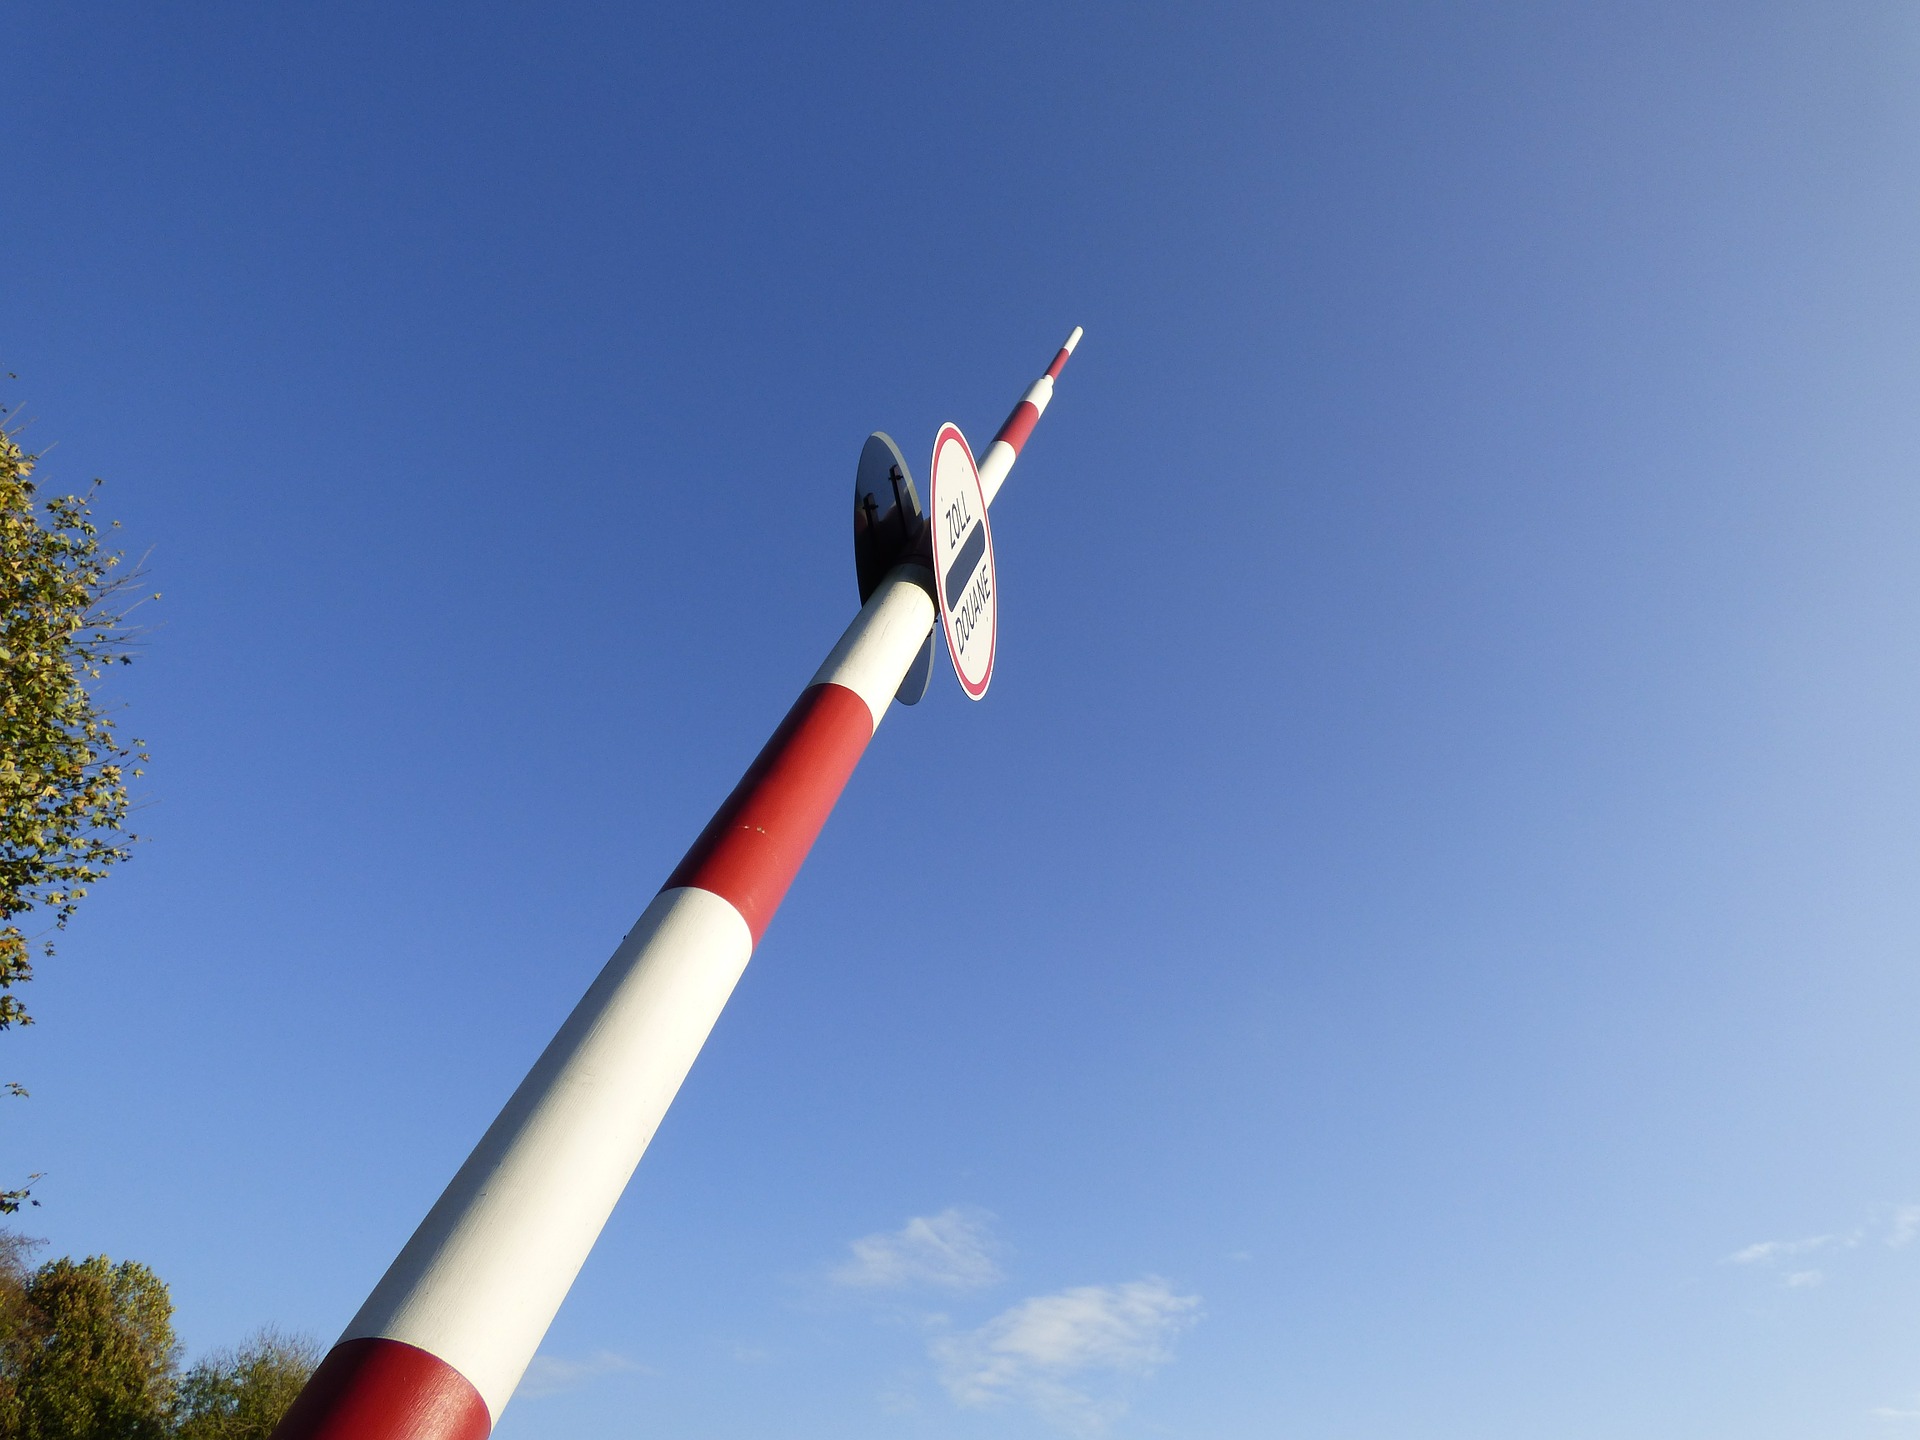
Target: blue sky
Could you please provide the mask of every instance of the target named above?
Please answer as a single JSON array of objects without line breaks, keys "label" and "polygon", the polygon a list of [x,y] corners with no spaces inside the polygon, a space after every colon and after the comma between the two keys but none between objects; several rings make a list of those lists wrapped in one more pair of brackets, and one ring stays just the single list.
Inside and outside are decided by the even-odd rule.
[{"label": "blue sky", "polygon": [[[1074,323],[1088,334],[994,513],[1002,632],[993,692],[974,706],[943,673],[925,704],[888,717],[498,1433],[822,1437],[1876,1437],[1920,1434],[1920,577],[1920,20],[1909,5],[1777,4],[847,8],[16,6],[7,13],[0,352],[54,490],[93,478],[165,594],[147,652],[115,692],[153,751],[138,858],[99,890],[28,996],[41,1023],[3,1037],[7,1166],[49,1172],[30,1226],[59,1250],[143,1258],[169,1278],[192,1352],[272,1322],[331,1340],[840,631],[856,603],[846,501],[863,437],[886,428],[919,467],[943,420],[982,443]],[[936,857],[969,856],[979,905],[954,914]]]}]

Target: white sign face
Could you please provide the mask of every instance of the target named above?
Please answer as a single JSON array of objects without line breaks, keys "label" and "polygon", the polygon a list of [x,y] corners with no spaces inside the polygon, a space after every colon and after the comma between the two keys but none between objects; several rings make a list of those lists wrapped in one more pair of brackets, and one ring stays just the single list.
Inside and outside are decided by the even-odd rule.
[{"label": "white sign face", "polygon": [[994,662],[997,630],[993,557],[986,502],[973,456],[960,430],[951,423],[943,425],[935,440],[931,469],[929,508],[937,599],[948,650],[963,689],[971,699],[980,700],[988,690]]}]

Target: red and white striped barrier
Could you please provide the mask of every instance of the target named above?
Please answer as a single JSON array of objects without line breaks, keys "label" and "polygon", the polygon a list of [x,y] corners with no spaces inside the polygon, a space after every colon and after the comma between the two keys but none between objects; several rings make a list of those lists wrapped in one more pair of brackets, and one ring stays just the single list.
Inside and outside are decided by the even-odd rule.
[{"label": "red and white striped barrier", "polygon": [[[929,571],[906,563],[883,579],[744,776],[642,915],[324,1360],[276,1431],[274,1440],[484,1440],[493,1427],[937,617]],[[1006,454],[986,492],[991,499],[1051,395],[1052,384],[1082,333],[1077,327],[1045,376],[1022,400],[987,454]]]},{"label": "red and white striped barrier", "polygon": [[1026,442],[1051,400],[1055,383],[1084,333],[1081,327],[1075,327],[1043,375],[1029,389],[1003,424],[979,461],[978,472],[986,501],[990,505]]}]

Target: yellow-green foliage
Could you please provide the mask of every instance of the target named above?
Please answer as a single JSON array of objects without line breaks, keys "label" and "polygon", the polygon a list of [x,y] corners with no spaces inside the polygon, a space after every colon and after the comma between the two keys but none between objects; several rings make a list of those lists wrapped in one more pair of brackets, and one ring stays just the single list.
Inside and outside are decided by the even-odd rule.
[{"label": "yellow-green foliage", "polygon": [[10,1342],[0,1356],[0,1433],[18,1440],[165,1440],[170,1430],[175,1384],[176,1352],[168,1287],[148,1268],[130,1260],[115,1264],[103,1256],[52,1261],[22,1276],[15,1255]]},{"label": "yellow-green foliage", "polygon": [[180,1375],[168,1286],[149,1269],[135,1262],[59,1259],[34,1267],[28,1261],[37,1243],[0,1230],[0,1440],[267,1440],[316,1366],[318,1349],[310,1340],[264,1329],[235,1350],[216,1352]]},{"label": "yellow-green foliage", "polygon": [[319,1349],[309,1340],[268,1329],[258,1333],[235,1350],[216,1353],[190,1368],[179,1383],[174,1413],[173,1440],[268,1440],[317,1366]]},{"label": "yellow-green foliage", "polygon": [[[126,587],[136,576],[119,573],[122,555],[102,550],[87,496],[70,495],[36,503],[33,456],[0,430],[0,1029],[32,1021],[13,989],[33,974],[30,939],[14,921],[29,911],[45,909],[53,929],[64,925],[90,885],[128,855],[128,783],[146,757],[141,741],[123,744],[90,688],[109,664],[128,663]],[[19,1192],[0,1192],[0,1213],[18,1208]]]}]

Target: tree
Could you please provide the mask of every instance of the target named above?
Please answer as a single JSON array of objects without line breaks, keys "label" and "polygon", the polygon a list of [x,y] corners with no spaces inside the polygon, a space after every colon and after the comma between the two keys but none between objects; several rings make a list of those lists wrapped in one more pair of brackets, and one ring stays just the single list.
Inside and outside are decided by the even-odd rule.
[{"label": "tree", "polygon": [[175,1413],[174,1440],[267,1440],[319,1363],[319,1349],[311,1340],[264,1328],[235,1350],[218,1352],[193,1366],[180,1383]]},{"label": "tree", "polygon": [[17,1384],[21,1358],[31,1353],[43,1333],[41,1318],[29,1299],[28,1290],[33,1274],[28,1259],[39,1242],[8,1232],[0,1232],[0,1436],[13,1437],[20,1433],[22,1402]]},{"label": "tree", "polygon": [[264,1328],[234,1350],[213,1353],[180,1376],[168,1286],[146,1266],[96,1256],[80,1262],[62,1258],[34,1268],[27,1262],[40,1243],[0,1231],[0,1440],[267,1440],[317,1365],[320,1350],[311,1340]]},{"label": "tree", "polygon": [[[37,502],[33,472],[39,456],[23,451],[12,433],[0,427],[0,1030],[33,1022],[13,989],[31,977],[35,938],[44,954],[53,953],[50,939],[26,935],[14,920],[38,908],[49,912],[52,930],[64,927],[89,888],[129,854],[127,783],[148,757],[141,740],[122,741],[91,689],[109,665],[130,663],[130,589],[140,581],[139,571],[122,572],[123,553],[103,551],[89,507],[94,492]],[[28,1195],[24,1188],[0,1192],[0,1213],[12,1213]],[[6,1089],[25,1095],[16,1082]]]},{"label": "tree", "polygon": [[4,1434],[23,1440],[164,1440],[169,1435],[177,1356],[171,1320],[173,1307],[165,1283],[143,1264],[94,1256],[78,1262],[62,1257],[39,1267],[24,1285],[25,1312],[12,1343],[0,1358],[0,1380],[11,1409]]}]

